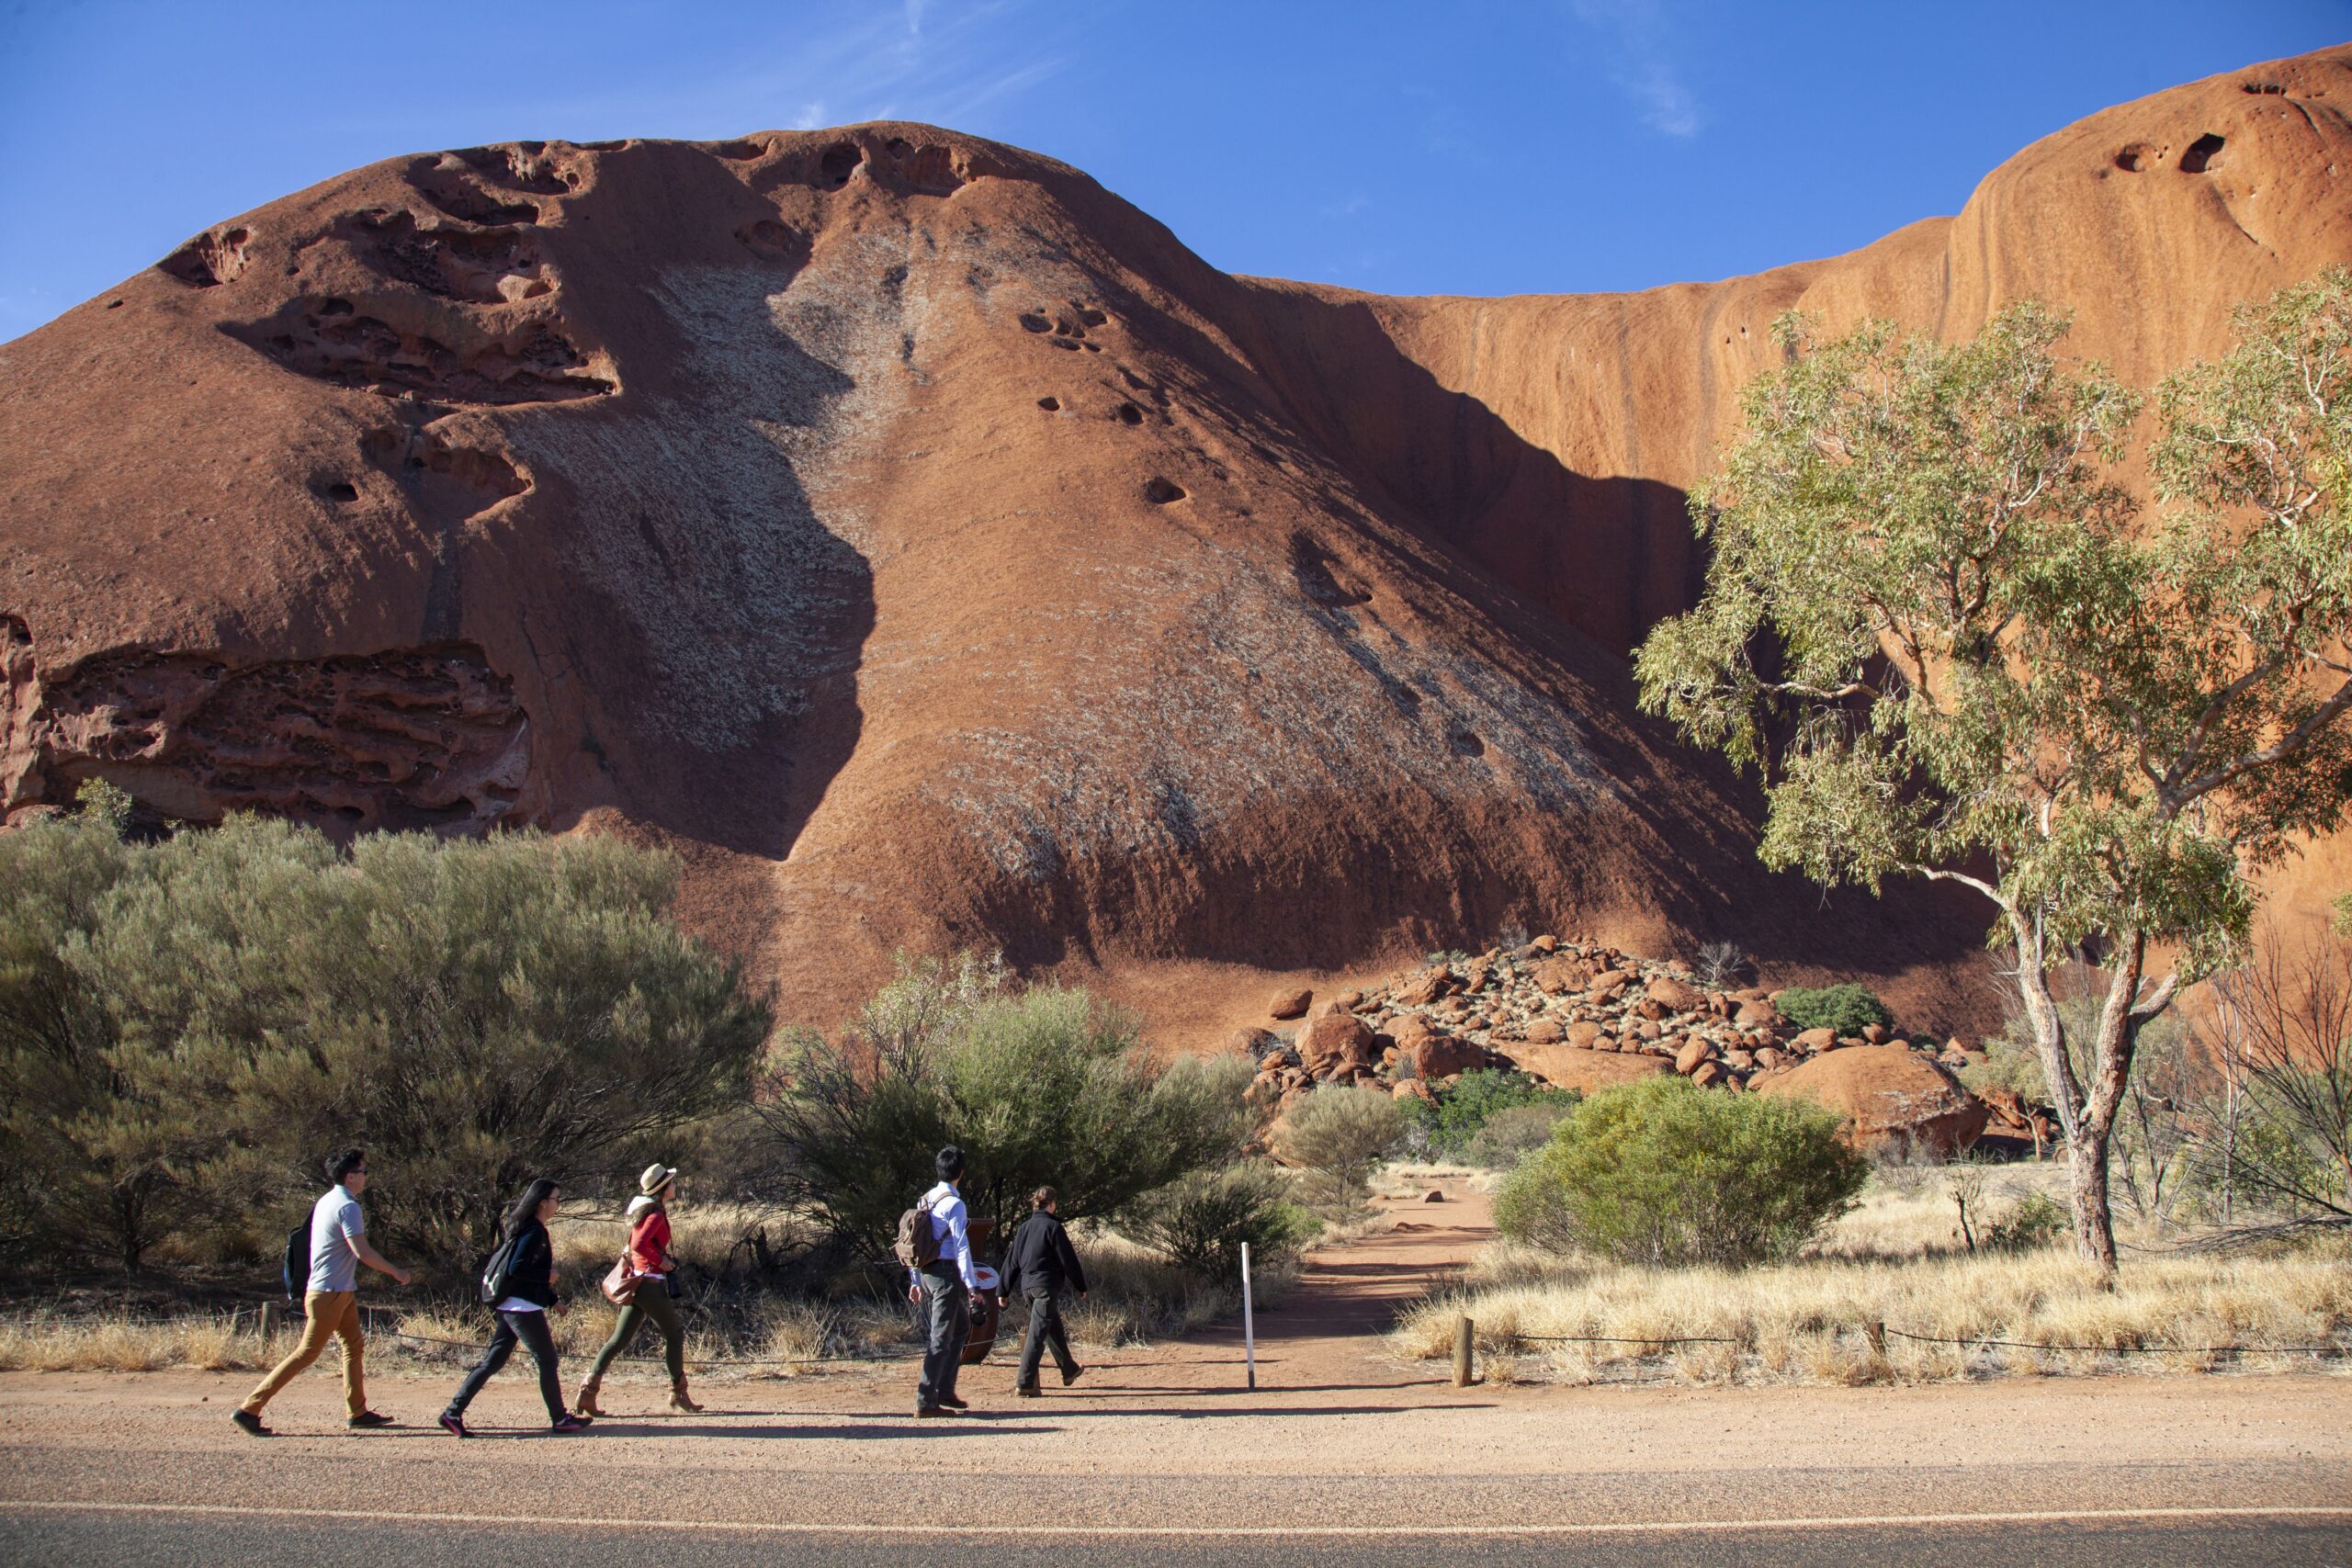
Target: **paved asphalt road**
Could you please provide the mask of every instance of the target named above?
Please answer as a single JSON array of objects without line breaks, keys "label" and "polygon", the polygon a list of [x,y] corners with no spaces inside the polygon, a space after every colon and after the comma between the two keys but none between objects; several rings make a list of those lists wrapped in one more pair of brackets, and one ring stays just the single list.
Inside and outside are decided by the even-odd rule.
[{"label": "paved asphalt road", "polygon": [[122,1568],[196,1568],[209,1564],[445,1568],[489,1562],[511,1568],[640,1568],[645,1564],[838,1565],[842,1568],[931,1567],[951,1552],[978,1556],[994,1568],[1133,1568],[1138,1562],[1181,1568],[1330,1568],[1375,1563],[1391,1568],[1553,1562],[1608,1567],[1871,1564],[1890,1568],[1981,1568],[1991,1562],[2080,1565],[2084,1568],[2251,1568],[2255,1565],[2352,1565],[2352,1516],[2322,1520],[2290,1516],[2081,1522],[1944,1522],[1919,1526],[1707,1529],[1670,1527],[1559,1535],[1516,1533],[1331,1537],[1171,1536],[1124,1531],[1029,1538],[964,1536],[952,1546],[937,1537],[845,1536],[828,1532],[469,1524],[166,1513],[17,1513],[0,1538],[0,1562]]}]

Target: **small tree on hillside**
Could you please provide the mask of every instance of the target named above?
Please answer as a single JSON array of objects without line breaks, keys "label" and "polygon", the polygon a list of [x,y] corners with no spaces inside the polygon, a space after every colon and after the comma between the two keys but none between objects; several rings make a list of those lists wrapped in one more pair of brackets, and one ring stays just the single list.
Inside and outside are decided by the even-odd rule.
[{"label": "small tree on hillside", "polygon": [[[2342,715],[2352,698],[2352,273],[2337,268],[2240,313],[2234,349],[2165,383],[2153,466],[2168,511],[2162,527],[2136,531],[2128,495],[2107,476],[2140,401],[2097,367],[2058,363],[2065,317],[2030,303],[2005,310],[1972,343],[1945,346],[1875,323],[1815,345],[1794,317],[1778,325],[1792,363],[1758,378],[1742,398],[1747,430],[1691,498],[1695,521],[1714,551],[1702,604],[1656,627],[1636,656],[1643,701],[1690,736],[1767,774],[1766,862],[1876,890],[1889,874],[1916,874],[1972,887],[1994,906],[2070,1156],[2074,1226],[2084,1252],[2113,1271],[2107,1152],[2141,1028],[2244,941],[2255,898],[2245,874],[2340,819],[2352,781]],[[2075,1071],[2049,978],[2072,947],[2091,953],[2107,977],[2084,1076]]]}]

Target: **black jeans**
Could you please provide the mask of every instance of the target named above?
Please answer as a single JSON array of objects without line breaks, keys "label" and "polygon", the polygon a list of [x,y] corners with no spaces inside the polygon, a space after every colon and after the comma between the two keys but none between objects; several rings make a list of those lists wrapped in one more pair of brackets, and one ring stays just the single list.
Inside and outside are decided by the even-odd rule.
[{"label": "black jeans", "polygon": [[1017,1387],[1034,1389],[1038,1385],[1042,1353],[1050,1344],[1057,1368],[1067,1377],[1076,1367],[1057,1305],[1057,1292],[1047,1290],[1025,1292],[1029,1308],[1029,1322],[1015,1379]]},{"label": "black jeans", "polygon": [[956,1381],[970,1329],[969,1293],[952,1263],[944,1269],[926,1269],[920,1273],[920,1284],[926,1330],[926,1348],[917,1391],[917,1407],[929,1407],[956,1395]]},{"label": "black jeans", "polygon": [[558,1354],[544,1311],[503,1312],[497,1313],[498,1325],[481,1360],[471,1370],[446,1410],[448,1415],[461,1416],[489,1379],[504,1366],[519,1342],[527,1347],[537,1363],[540,1392],[552,1423],[566,1414],[558,1373]]}]

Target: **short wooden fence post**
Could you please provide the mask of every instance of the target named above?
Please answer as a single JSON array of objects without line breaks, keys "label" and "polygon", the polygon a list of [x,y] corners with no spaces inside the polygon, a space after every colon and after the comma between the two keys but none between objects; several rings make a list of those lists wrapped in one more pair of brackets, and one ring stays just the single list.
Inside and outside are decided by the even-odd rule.
[{"label": "short wooden fence post", "polygon": [[1454,1387],[1469,1387],[1475,1383],[1474,1347],[1474,1323],[1471,1317],[1464,1315],[1457,1318],[1454,1354]]}]

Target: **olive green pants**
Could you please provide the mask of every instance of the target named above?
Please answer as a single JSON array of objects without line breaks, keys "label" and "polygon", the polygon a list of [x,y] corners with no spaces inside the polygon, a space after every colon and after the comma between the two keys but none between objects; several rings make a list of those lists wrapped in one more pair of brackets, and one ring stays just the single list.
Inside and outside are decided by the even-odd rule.
[{"label": "olive green pants", "polygon": [[598,1352],[587,1375],[600,1381],[612,1362],[628,1348],[640,1324],[650,1317],[663,1335],[666,1362],[673,1382],[684,1377],[683,1325],[663,1280],[650,1276],[641,1280],[630,1304],[622,1310],[610,1338]]}]

